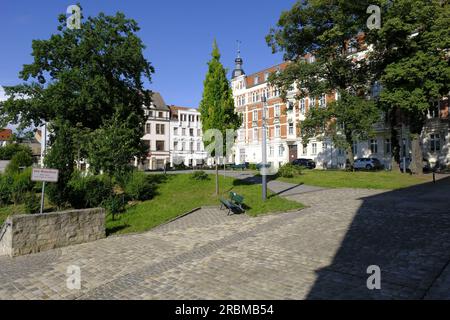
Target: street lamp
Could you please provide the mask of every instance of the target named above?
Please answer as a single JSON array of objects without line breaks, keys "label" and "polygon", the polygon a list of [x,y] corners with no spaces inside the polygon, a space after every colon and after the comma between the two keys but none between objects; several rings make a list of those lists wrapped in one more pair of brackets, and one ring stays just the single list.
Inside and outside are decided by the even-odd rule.
[{"label": "street lamp", "polygon": [[267,162],[267,147],[266,134],[267,136],[266,129],[266,114],[267,98],[265,94],[263,94],[262,101],[263,101],[262,118],[262,199],[264,202],[267,198],[267,166],[266,168]]}]

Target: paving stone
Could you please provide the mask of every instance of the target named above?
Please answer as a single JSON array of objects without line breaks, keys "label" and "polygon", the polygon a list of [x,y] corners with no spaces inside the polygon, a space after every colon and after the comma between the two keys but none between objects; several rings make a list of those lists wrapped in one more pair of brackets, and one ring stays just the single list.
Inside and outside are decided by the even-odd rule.
[{"label": "paving stone", "polygon": [[[142,234],[111,237],[98,241],[16,258],[0,257],[0,299],[322,299],[450,299],[450,223],[449,200],[450,185],[446,179],[434,185],[426,185],[408,190],[390,191],[355,189],[326,189],[292,185],[271,181],[271,189],[292,200],[303,202],[309,207],[301,211],[253,218],[246,215],[227,216],[226,212],[213,207],[203,209]],[[368,276],[367,267],[371,265],[378,265],[381,269],[381,290],[368,290],[366,284]],[[72,265],[80,266],[82,282],[81,290],[67,289],[67,268]],[[253,178],[245,173],[232,173],[242,179]]]}]

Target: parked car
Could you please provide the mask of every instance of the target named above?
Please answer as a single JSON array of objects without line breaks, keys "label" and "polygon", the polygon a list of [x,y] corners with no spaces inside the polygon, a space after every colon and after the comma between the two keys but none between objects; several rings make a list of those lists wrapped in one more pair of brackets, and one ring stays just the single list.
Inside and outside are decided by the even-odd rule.
[{"label": "parked car", "polygon": [[[256,165],[256,169],[259,170],[263,168],[263,163],[259,163]],[[271,163],[266,163],[265,167],[267,168],[271,168]]]},{"label": "parked car", "polygon": [[232,170],[236,170],[238,169],[242,170],[250,168],[249,167],[249,163],[247,162],[240,164],[234,164],[230,165],[230,167]]},{"label": "parked car", "polygon": [[355,170],[359,170],[363,169],[370,170],[377,170],[382,169],[383,166],[382,165],[380,161],[376,158],[359,158],[357,159],[356,159],[353,166]]},{"label": "parked car", "polygon": [[315,169],[316,167],[316,163],[311,159],[300,158],[295,160],[292,163],[293,165],[300,166],[310,169]]}]

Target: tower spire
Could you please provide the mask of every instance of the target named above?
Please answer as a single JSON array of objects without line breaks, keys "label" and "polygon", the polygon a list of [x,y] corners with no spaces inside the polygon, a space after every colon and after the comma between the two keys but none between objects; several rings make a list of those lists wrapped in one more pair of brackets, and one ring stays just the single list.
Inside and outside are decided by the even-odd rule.
[{"label": "tower spire", "polygon": [[241,41],[239,40],[237,40],[237,56],[235,60],[235,68],[232,73],[232,77],[233,79],[240,76],[245,74],[244,70],[242,69],[243,61],[243,60],[240,55],[241,51],[240,50]]}]

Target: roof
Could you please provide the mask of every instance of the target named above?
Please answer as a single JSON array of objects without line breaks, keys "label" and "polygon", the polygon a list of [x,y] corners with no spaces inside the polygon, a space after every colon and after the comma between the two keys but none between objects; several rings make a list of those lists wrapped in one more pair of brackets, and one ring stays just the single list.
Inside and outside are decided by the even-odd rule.
[{"label": "roof", "polygon": [[153,106],[156,110],[169,111],[169,108],[164,101],[160,93],[156,92],[152,92],[152,104]]},{"label": "roof", "polygon": [[[265,74],[270,73],[268,74],[278,71],[276,70],[281,70],[285,69],[289,62],[284,62],[279,64],[262,70],[249,75],[246,78],[247,86],[245,87],[249,88],[263,84],[267,82],[265,79]],[[258,84],[254,84],[254,80],[257,76],[258,78]]]},{"label": "roof", "polygon": [[0,141],[5,141],[9,140],[12,135],[12,130],[10,129],[0,129]]},{"label": "roof", "polygon": [[172,112],[181,111],[190,111],[194,110],[195,111],[199,111],[196,108],[192,107],[188,107],[176,106],[173,105],[169,106],[169,107]]}]

